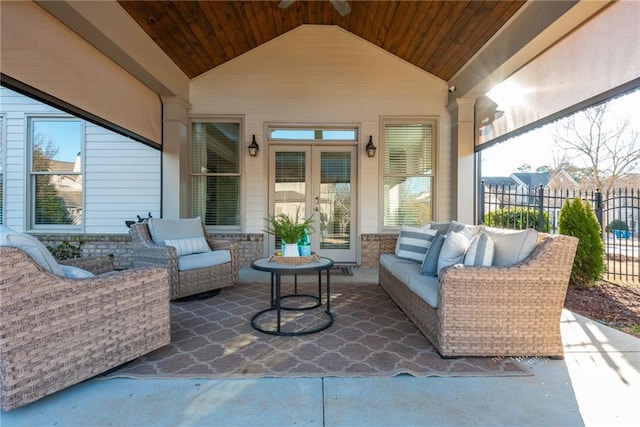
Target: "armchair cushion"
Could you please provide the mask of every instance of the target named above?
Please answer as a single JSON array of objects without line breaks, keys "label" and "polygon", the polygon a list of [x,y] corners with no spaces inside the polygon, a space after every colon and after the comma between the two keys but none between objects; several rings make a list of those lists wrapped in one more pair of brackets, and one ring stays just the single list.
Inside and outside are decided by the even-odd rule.
[{"label": "armchair cushion", "polygon": [[209,267],[231,262],[231,254],[229,250],[217,250],[208,252],[186,255],[178,257],[178,270],[181,271],[191,270]]},{"label": "armchair cushion", "polygon": [[177,252],[177,256],[180,256],[207,252],[211,251],[206,240],[204,237],[192,237],[194,238],[176,239],[169,239],[164,241],[165,245],[175,247]]},{"label": "armchair cushion", "polygon": [[66,265],[60,265],[64,274],[64,277],[69,278],[84,278],[95,277],[94,274],[86,270],[77,267]]},{"label": "armchair cushion", "polygon": [[148,221],[149,232],[153,242],[159,245],[165,245],[165,240],[172,240],[199,237],[204,237],[201,218],[197,217],[192,219],[172,219],[150,218]]},{"label": "armchair cushion", "polygon": [[38,239],[28,234],[15,231],[10,228],[3,225],[0,229],[0,246],[5,246],[18,248],[28,255],[39,265],[46,270],[59,276],[64,276],[63,270],[49,251]]}]

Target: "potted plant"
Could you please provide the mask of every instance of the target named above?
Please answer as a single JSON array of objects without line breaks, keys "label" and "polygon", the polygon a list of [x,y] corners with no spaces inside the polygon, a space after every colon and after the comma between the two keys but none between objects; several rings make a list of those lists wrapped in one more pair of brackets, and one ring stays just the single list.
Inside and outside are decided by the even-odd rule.
[{"label": "potted plant", "polygon": [[295,218],[291,218],[288,214],[283,213],[276,215],[272,215],[265,219],[267,226],[265,232],[280,238],[282,242],[282,256],[299,256],[298,247],[298,241],[302,239],[307,235],[311,234],[314,230],[311,225],[313,215],[301,221],[299,213],[301,207],[297,207]]}]

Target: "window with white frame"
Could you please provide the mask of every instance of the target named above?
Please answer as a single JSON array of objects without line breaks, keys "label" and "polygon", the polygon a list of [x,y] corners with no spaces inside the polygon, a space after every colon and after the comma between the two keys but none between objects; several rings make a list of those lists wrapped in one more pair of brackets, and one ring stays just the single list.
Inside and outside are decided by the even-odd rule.
[{"label": "window with white frame", "polygon": [[382,124],[383,130],[383,174],[382,178],[383,198],[383,228],[396,227],[402,225],[420,225],[432,220],[433,206],[435,129],[435,120],[401,120],[385,119]]},{"label": "window with white frame", "polygon": [[200,216],[207,226],[232,229],[239,229],[241,222],[241,196],[240,145],[241,122],[232,120],[218,121],[195,121],[191,123],[192,195],[192,212],[194,217]]},{"label": "window with white frame", "polygon": [[30,219],[31,227],[35,229],[74,228],[82,226],[83,222],[83,184],[82,161],[84,130],[84,121],[75,118],[33,117],[29,120],[29,137],[31,157],[30,166]]}]

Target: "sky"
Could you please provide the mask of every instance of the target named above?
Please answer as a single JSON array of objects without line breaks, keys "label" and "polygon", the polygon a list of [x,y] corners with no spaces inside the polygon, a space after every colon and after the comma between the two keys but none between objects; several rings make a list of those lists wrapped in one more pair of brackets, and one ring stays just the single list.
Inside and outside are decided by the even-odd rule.
[{"label": "sky", "polygon": [[[491,148],[482,151],[482,160],[481,167],[483,176],[508,176],[517,171],[517,167],[530,163],[532,173],[540,166],[553,166],[554,162],[553,153],[555,149],[550,131],[554,124],[528,132],[521,136],[510,139]],[[610,106],[613,111],[620,115],[629,117],[635,128],[640,130],[640,90],[612,101]],[[584,166],[579,163],[575,166]]]}]

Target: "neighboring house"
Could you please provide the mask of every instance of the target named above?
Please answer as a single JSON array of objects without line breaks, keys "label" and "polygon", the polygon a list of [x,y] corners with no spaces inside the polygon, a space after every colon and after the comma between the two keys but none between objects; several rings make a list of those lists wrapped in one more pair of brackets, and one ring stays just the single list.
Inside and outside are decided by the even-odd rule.
[{"label": "neighboring house", "polygon": [[514,173],[507,177],[483,177],[482,181],[484,185],[484,213],[490,212],[507,206],[530,207],[538,207],[541,202],[539,197],[541,188],[544,197],[543,204],[550,217],[553,225],[557,224],[557,219],[564,200],[561,196],[571,194],[579,189],[579,185],[563,168],[552,172],[535,173],[523,172]]},{"label": "neighboring house", "polygon": [[126,233],[125,220],[135,220],[137,215],[146,216],[149,212],[158,217],[161,198],[161,152],[124,136],[76,117],[4,87],[0,87],[0,133],[2,137],[3,160],[2,199],[3,223],[13,228],[41,232],[56,232],[93,234]]}]

